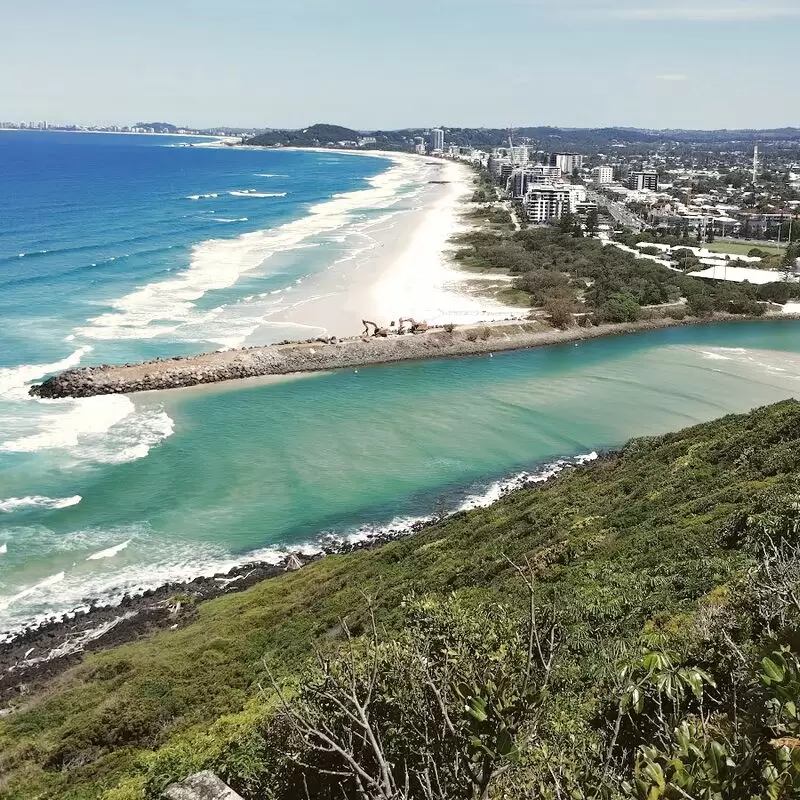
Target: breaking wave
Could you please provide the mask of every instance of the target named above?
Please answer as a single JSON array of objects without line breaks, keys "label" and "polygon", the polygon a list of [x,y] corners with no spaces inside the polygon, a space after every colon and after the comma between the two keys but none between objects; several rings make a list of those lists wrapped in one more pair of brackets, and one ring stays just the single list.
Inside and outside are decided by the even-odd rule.
[{"label": "breaking wave", "polygon": [[5,500],[0,500],[0,512],[11,512],[34,507],[49,509],[61,509],[76,505],[81,502],[82,498],[79,494],[74,496],[63,498],[51,498],[44,496],[28,496],[20,498],[11,497]]},{"label": "breaking wave", "polygon": [[30,453],[48,450],[63,450],[76,460],[115,464],[136,460],[145,457],[151,448],[174,433],[174,422],[161,407],[137,406],[130,398],[120,395],[112,395],[68,400],[36,400],[42,414],[31,421],[35,430],[0,443],[0,452]]},{"label": "breaking wave", "polygon": [[47,364],[23,365],[11,368],[0,368],[0,397],[7,399],[20,399],[27,396],[26,385],[36,380],[41,379],[50,374],[72,368],[79,365],[83,356],[90,352],[93,348],[87,345],[79,348],[62,360]]},{"label": "breaking wave", "polygon": [[[267,260],[276,254],[292,250],[307,243],[310,238],[344,229],[357,220],[356,213],[361,209],[384,208],[398,202],[402,187],[420,180],[420,164],[405,161],[394,163],[388,170],[368,180],[369,187],[334,196],[311,207],[305,216],[272,229],[244,233],[237,237],[206,240],[192,247],[189,267],[173,276],[149,283],[110,303],[111,310],[89,320],[87,325],[76,330],[75,334],[89,340],[121,340],[148,339],[175,334],[183,325],[200,323],[195,304],[208,292],[231,288],[245,274],[261,268]],[[280,194],[240,190],[243,197]],[[245,333],[232,346],[242,343],[246,337]]]},{"label": "breaking wave", "polygon": [[89,555],[86,559],[86,561],[94,561],[113,557],[120,552],[128,547],[132,540],[131,538],[121,543]]},{"label": "breaking wave", "polygon": [[288,192],[259,192],[254,189],[247,189],[245,190],[235,190],[228,193],[230,196],[241,197],[266,198],[286,197]]},{"label": "breaking wave", "polygon": [[6,598],[0,598],[0,611],[5,611],[11,606],[19,601],[48,589],[64,580],[66,573],[62,571],[45,579],[34,585],[21,591],[10,597]]}]

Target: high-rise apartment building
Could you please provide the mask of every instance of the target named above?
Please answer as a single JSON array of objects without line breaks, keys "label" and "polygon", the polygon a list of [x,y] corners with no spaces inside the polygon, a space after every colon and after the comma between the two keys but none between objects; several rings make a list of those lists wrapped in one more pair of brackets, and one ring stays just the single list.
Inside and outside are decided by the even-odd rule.
[{"label": "high-rise apartment building", "polygon": [[580,170],[583,166],[584,156],[579,154],[571,153],[553,153],[550,158],[550,165],[560,168],[563,176],[571,176],[575,170]]},{"label": "high-rise apartment building", "polygon": [[555,186],[533,185],[523,199],[523,205],[528,221],[534,224],[540,224],[559,219],[570,211],[570,189],[567,185]]},{"label": "high-rise apartment building", "polygon": [[596,185],[604,185],[611,184],[614,179],[614,171],[612,166],[597,166],[592,171],[593,180]]},{"label": "high-rise apartment building", "polygon": [[444,150],[444,131],[441,129],[431,129],[430,134],[429,143],[431,152],[440,152]]},{"label": "high-rise apartment building", "polygon": [[633,171],[629,176],[627,185],[629,189],[641,191],[643,190],[658,191],[659,185],[658,173],[651,170]]}]

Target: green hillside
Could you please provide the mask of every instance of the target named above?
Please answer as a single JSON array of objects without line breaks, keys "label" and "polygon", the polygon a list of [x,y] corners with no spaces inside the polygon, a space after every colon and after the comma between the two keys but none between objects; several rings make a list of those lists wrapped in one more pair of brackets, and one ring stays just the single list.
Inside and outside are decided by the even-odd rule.
[{"label": "green hillside", "polygon": [[[358,142],[365,134],[352,129],[336,125],[318,123],[304,129],[294,130],[278,130],[268,131],[247,141],[247,145],[262,146],[322,147],[335,146],[342,142]],[[377,141],[371,145],[371,149],[410,149],[414,139],[409,139],[399,133],[385,134],[381,132],[368,135],[374,136]]]},{"label": "green hillside", "polygon": [[[800,601],[800,403],[790,401],[660,437],[634,440],[618,454],[564,475],[545,488],[516,491],[488,509],[459,514],[413,537],[378,549],[329,558],[241,593],[204,603],[185,627],[91,657],[0,721],[0,798],[155,798],[167,783],[210,767],[247,798],[438,798],[765,798],[796,798],[800,789],[800,639],[797,634]],[[367,778],[330,745],[329,739],[349,751]],[[357,708],[366,708],[366,729]]]}]

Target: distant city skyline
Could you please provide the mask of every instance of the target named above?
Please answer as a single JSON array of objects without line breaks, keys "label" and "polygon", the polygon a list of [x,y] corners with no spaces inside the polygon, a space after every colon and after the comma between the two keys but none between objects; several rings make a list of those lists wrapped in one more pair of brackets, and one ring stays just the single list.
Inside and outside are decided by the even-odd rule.
[{"label": "distant city skyline", "polygon": [[3,9],[6,29],[13,32],[0,53],[0,68],[15,79],[0,83],[0,119],[103,125],[130,125],[137,121],[165,121],[186,127],[300,128],[322,120],[362,130],[452,126],[552,125],[562,127],[623,126],[660,129],[773,128],[800,124],[789,103],[791,58],[800,24],[800,5],[794,0],[693,0],[509,0],[501,4],[478,0],[435,0],[418,14],[402,3],[377,9],[373,0],[313,0],[269,9],[263,0],[243,0],[231,8],[212,0],[104,4],[96,0],[35,0]]}]

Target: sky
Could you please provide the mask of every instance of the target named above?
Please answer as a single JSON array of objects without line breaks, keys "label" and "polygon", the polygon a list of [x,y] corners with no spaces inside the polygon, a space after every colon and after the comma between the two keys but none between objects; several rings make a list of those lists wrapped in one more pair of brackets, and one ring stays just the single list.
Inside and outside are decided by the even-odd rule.
[{"label": "sky", "polygon": [[300,127],[324,121],[364,130],[438,125],[478,127],[552,125],[569,127],[632,126],[648,128],[761,128],[800,125],[793,78],[800,32],[800,0],[404,0],[103,0],[0,0],[0,120],[90,124],[130,124],[137,121],[166,121],[188,126]]}]

